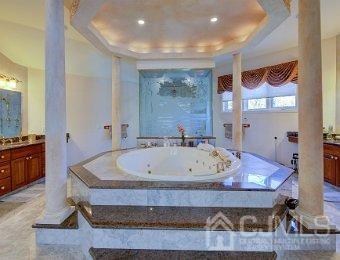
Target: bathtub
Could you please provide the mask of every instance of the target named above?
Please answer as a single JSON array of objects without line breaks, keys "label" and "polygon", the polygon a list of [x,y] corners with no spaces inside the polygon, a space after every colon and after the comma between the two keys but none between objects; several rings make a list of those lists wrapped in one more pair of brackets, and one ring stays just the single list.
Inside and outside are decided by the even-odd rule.
[{"label": "bathtub", "polygon": [[119,156],[116,161],[117,167],[124,172],[128,174],[147,179],[167,181],[200,181],[217,179],[229,176],[237,172],[241,165],[240,160],[230,153],[228,153],[228,158],[231,162],[231,165],[223,171],[217,172],[217,163],[222,161],[221,159],[210,156],[209,152],[197,149],[198,148],[180,147],[157,147],[155,148],[141,149],[128,152]]}]

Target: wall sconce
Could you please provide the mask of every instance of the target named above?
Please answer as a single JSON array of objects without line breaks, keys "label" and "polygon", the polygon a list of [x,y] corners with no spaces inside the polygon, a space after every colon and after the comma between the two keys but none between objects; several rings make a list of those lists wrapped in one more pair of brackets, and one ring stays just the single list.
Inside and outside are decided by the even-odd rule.
[{"label": "wall sconce", "polygon": [[23,82],[19,80],[14,77],[9,77],[5,75],[1,74],[0,75],[0,88],[6,88],[6,87],[10,89],[14,89],[16,88],[18,83]]}]

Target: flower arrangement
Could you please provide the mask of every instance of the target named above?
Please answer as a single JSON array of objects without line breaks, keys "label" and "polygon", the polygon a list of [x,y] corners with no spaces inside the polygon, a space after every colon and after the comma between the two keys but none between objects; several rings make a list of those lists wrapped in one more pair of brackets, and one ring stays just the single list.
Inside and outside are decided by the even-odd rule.
[{"label": "flower arrangement", "polygon": [[178,132],[181,134],[182,143],[180,144],[183,146],[185,146],[185,129],[183,125],[182,124],[178,124],[177,127]]},{"label": "flower arrangement", "polygon": [[179,133],[183,134],[185,131],[185,129],[182,124],[178,124],[177,129]]}]

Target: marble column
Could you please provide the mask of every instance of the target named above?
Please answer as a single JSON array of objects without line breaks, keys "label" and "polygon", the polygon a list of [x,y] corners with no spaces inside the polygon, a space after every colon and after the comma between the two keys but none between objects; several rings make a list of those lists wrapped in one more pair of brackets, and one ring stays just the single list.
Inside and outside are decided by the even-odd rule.
[{"label": "marble column", "polygon": [[121,148],[121,127],[120,106],[120,90],[121,86],[120,71],[120,58],[113,56],[112,59],[112,150],[116,150]]},{"label": "marble column", "polygon": [[65,74],[65,47],[64,24],[64,0],[46,0],[45,5],[46,28],[45,39],[45,124],[46,146],[46,201],[45,210],[42,217],[36,223],[45,224],[60,224],[75,210],[67,205],[66,201],[67,195],[67,175],[66,140],[66,97]]},{"label": "marble column", "polygon": [[335,131],[336,133],[340,133],[340,35],[337,35],[336,38],[336,122]]},{"label": "marble column", "polygon": [[242,54],[238,53],[233,55],[233,90],[232,95],[233,93],[233,114],[232,112],[233,119],[232,126],[233,126],[232,130],[233,136],[232,135],[233,141],[233,148],[236,152],[237,156],[240,157],[242,150],[242,97],[241,74],[241,55]]},{"label": "marble column", "polygon": [[298,26],[299,30],[299,75],[298,98],[299,148],[299,207],[293,212],[307,228],[314,228],[319,225],[324,225],[328,222],[323,215],[323,185],[324,181],[323,156],[323,117],[322,94],[322,71],[321,48],[320,11],[320,0],[299,0],[299,21]]}]

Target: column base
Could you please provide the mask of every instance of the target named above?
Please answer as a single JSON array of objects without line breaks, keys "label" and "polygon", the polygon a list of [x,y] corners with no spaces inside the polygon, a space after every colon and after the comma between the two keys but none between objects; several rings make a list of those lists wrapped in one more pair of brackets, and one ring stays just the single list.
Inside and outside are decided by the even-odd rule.
[{"label": "column base", "polygon": [[305,212],[298,207],[294,210],[290,210],[290,215],[294,217],[297,221],[308,229],[315,230],[332,230],[336,229],[335,225],[331,224],[328,217],[323,215],[319,216],[313,216]]},{"label": "column base", "polygon": [[59,212],[55,214],[52,214],[44,212],[41,217],[36,220],[36,224],[48,225],[49,224],[54,225],[58,225],[62,223],[75,211],[75,207],[71,206],[66,206],[64,209]]}]

